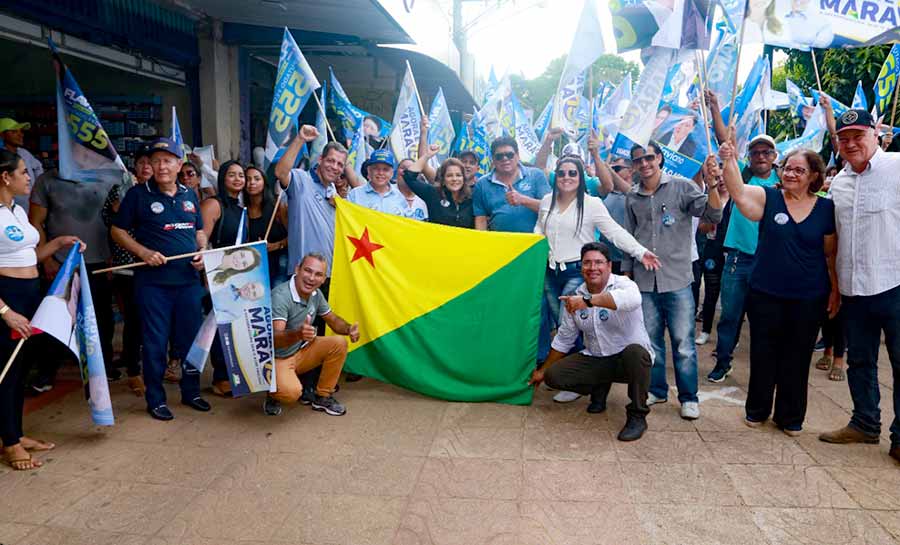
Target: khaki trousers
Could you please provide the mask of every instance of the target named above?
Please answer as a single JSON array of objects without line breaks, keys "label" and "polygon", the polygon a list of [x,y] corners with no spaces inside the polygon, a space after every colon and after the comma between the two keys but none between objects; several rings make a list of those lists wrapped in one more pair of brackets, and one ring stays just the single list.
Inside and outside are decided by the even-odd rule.
[{"label": "khaki trousers", "polygon": [[318,336],[309,344],[289,357],[283,359],[275,358],[276,380],[276,391],[272,396],[280,402],[289,403],[294,403],[300,398],[303,388],[298,376],[321,365],[322,369],[318,381],[316,389],[317,395],[325,397],[331,396],[339,379],[347,354],[347,339],[342,336]]}]

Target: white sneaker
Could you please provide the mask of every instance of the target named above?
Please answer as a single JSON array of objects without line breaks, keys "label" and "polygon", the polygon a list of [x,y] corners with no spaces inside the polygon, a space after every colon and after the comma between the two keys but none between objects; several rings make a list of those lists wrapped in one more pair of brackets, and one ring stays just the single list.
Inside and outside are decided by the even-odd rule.
[{"label": "white sneaker", "polygon": [[647,399],[647,404],[648,406],[656,404],[665,403],[667,402],[667,399],[661,398],[656,397],[654,394],[648,392]]},{"label": "white sneaker", "polygon": [[710,335],[710,334],[705,332],[701,332],[696,338],[695,340],[695,344],[698,345],[704,345],[708,342]]},{"label": "white sneaker", "polygon": [[681,418],[688,420],[695,420],[699,418],[700,414],[699,403],[697,402],[686,402],[682,404],[681,411]]},{"label": "white sneaker", "polygon": [[553,397],[553,401],[560,403],[568,403],[577,400],[582,397],[582,395],[574,392],[568,391],[560,391]]}]

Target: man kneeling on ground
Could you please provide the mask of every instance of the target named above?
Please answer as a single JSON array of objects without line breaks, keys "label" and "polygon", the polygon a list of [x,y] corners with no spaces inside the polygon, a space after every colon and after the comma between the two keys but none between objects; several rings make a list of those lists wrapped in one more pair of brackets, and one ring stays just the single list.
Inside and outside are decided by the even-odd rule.
[{"label": "man kneeling on ground", "polygon": [[[359,338],[358,324],[351,325],[333,312],[320,289],[326,278],[327,258],[320,253],[309,253],[299,263],[292,278],[272,290],[272,307],[275,350],[276,392],[267,397],[264,407],[266,414],[274,416],[281,414],[281,403],[293,403],[297,401],[330,415],[339,416],[346,413],[346,409],[333,396],[347,355],[348,345],[343,335],[349,336],[351,342],[357,342]],[[314,395],[309,395],[304,392],[298,376],[318,366],[322,367]],[[320,315],[331,330],[342,336],[318,336],[313,322]]]},{"label": "man kneeling on ground", "polygon": [[[575,295],[559,297],[566,307],[549,356],[542,366],[533,373],[529,384],[538,384],[544,380],[551,388],[591,395],[592,401],[587,412],[600,413],[606,410],[606,398],[612,383],[626,383],[631,403],[626,407],[627,421],[617,438],[622,441],[638,440],[647,429],[646,416],[649,412],[647,397],[652,363],[650,342],[644,326],[640,292],[636,283],[626,277],[612,274],[609,248],[603,243],[591,242],[584,245],[581,250],[583,283],[577,289]],[[585,349],[578,353],[566,355],[575,345],[579,333],[583,333]]]}]

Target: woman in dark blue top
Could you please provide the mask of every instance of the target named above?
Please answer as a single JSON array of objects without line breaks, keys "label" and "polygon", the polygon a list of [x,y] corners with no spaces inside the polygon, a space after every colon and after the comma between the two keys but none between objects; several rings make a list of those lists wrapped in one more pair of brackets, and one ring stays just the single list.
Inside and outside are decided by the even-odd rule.
[{"label": "woman in dark blue top", "polygon": [[725,165],[725,181],[735,205],[747,219],[759,222],[759,243],[750,280],[747,308],[751,331],[750,352],[750,376],[746,406],[746,424],[752,427],[760,426],[771,414],[774,397],[774,423],[787,434],[793,436],[801,431],[806,412],[809,369],[817,334],[826,310],[832,317],[837,313],[840,303],[835,270],[835,258],[837,245],[833,202],[815,195],[824,182],[825,165],[819,155],[809,150],[797,150],[788,154],[784,160],[780,184],[773,188],[745,186],[742,182],[732,143],[725,143],[719,150]]},{"label": "woman in dark blue top", "polygon": [[404,174],[404,179],[410,189],[425,202],[428,209],[429,222],[465,228],[474,228],[474,220],[471,188],[465,183],[464,166],[458,159],[450,158],[444,161],[438,169],[436,177],[437,187],[419,179],[420,173],[424,171],[429,160],[436,155],[439,149],[438,145],[430,145],[413,166],[407,169]]}]

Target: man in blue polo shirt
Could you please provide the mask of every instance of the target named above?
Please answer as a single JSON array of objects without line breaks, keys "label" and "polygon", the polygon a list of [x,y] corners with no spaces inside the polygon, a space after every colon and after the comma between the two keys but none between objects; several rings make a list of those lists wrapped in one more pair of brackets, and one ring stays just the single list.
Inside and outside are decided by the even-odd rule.
[{"label": "man in blue polo shirt", "polygon": [[391,151],[384,149],[380,149],[373,152],[367,161],[368,183],[350,190],[347,200],[370,209],[399,216],[406,216],[405,211],[408,205],[405,198],[396,186],[391,184],[395,166],[394,157]]},{"label": "man in blue polo shirt", "polygon": [[[148,413],[157,420],[172,420],[174,416],[166,404],[163,378],[167,365],[167,347],[171,339],[176,356],[183,362],[203,319],[201,305],[203,290],[197,271],[203,268],[200,255],[191,260],[183,259],[167,262],[167,256],[193,252],[206,246],[197,196],[193,191],[177,183],[177,175],[183,162],[183,150],[170,139],[160,138],[150,144],[153,177],[144,184],[132,187],[124,196],[110,232],[114,241],[149,265],[135,269],[135,297],[141,317],[143,340],[143,369]],[[198,370],[182,362],[181,403],[199,411],[209,411],[211,407],[200,395]]]},{"label": "man in blue polo shirt", "polygon": [[537,213],[541,198],[551,191],[546,177],[540,169],[521,165],[519,161],[518,146],[515,140],[507,137],[501,137],[494,140],[490,146],[494,169],[476,182],[473,194],[473,207],[476,229],[483,230],[532,233],[537,219]]}]

